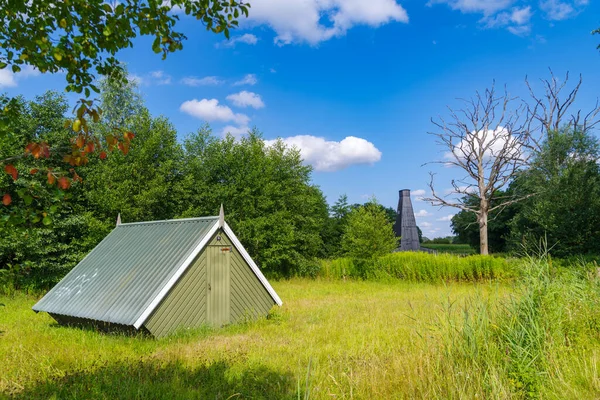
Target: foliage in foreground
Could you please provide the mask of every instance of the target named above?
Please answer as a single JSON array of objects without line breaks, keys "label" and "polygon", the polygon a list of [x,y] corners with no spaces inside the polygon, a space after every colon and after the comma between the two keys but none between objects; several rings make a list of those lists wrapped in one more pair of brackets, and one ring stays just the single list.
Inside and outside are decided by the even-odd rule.
[{"label": "foliage in foreground", "polygon": [[[600,364],[598,357],[600,346],[600,283],[594,269],[592,273],[586,268],[554,268],[549,258],[536,261],[532,260],[525,264],[521,282],[509,299],[499,304],[475,301],[456,311],[462,315],[462,320],[448,318],[451,328],[445,340],[445,360],[441,362],[470,373],[456,375],[459,384],[470,388],[467,397],[496,398],[580,398],[578,394],[585,393],[585,398],[597,398],[600,393],[600,383],[597,378],[597,369]],[[469,382],[469,375],[475,380]],[[452,313],[448,305],[448,315]]]},{"label": "foliage in foreground", "polygon": [[432,254],[421,252],[397,252],[368,260],[345,258],[330,260],[322,260],[319,276],[326,278],[338,279],[342,278],[379,279],[391,278],[414,282],[427,282],[431,283],[456,281],[471,282],[483,280],[511,278],[517,275],[521,262],[516,259],[508,259],[489,256],[474,255],[465,257],[449,254]]}]

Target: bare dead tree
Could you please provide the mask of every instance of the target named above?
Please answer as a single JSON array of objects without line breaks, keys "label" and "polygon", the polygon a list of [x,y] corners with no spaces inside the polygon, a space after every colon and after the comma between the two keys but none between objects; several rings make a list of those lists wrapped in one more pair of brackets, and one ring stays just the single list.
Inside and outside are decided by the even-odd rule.
[{"label": "bare dead tree", "polygon": [[550,131],[557,132],[562,129],[569,130],[578,130],[584,133],[594,128],[600,121],[600,105],[597,100],[594,107],[588,112],[583,115],[581,109],[572,114],[571,109],[575,102],[583,81],[581,75],[572,89],[565,95],[569,81],[569,72],[562,81],[556,78],[552,70],[550,70],[550,79],[540,79],[544,91],[542,95],[536,94],[527,77],[525,81],[530,94],[531,101],[524,104],[527,111],[527,130],[530,136],[528,141],[531,150],[535,152],[540,151],[542,142]]},{"label": "bare dead tree", "polygon": [[[510,97],[505,89],[503,95],[496,95],[494,86],[481,94],[477,92],[474,98],[464,101],[465,107],[457,111],[449,109],[451,118],[447,121],[441,117],[432,121],[439,131],[429,133],[437,137],[437,143],[447,149],[445,160],[436,162],[459,168],[466,173],[463,178],[452,180],[452,192],[443,196],[435,191],[433,173],[429,185],[433,196],[425,199],[434,205],[455,207],[476,214],[480,232],[480,254],[488,254],[488,235],[487,226],[489,213],[533,196],[533,194],[500,196],[494,195],[512,180],[518,171],[526,167],[531,159],[539,152],[549,132],[556,132],[562,129],[571,129],[585,132],[593,129],[600,121],[600,108],[598,101],[589,112],[582,114],[581,110],[570,113],[582,84],[581,75],[573,88],[568,92],[569,74],[560,82],[550,69],[550,79],[540,79],[544,89],[543,95],[537,95],[526,77],[526,82],[532,101],[526,102]],[[474,207],[461,200],[465,198],[475,198],[478,205]],[[494,206],[489,202],[494,198]]]},{"label": "bare dead tree", "polygon": [[[532,153],[528,151],[530,136],[523,114],[526,114],[526,107],[508,94],[505,89],[503,94],[497,95],[494,86],[483,93],[477,92],[474,98],[464,101],[465,107],[459,110],[449,109],[450,117],[449,121],[439,116],[437,120],[432,119],[432,123],[438,128],[438,132],[428,132],[437,138],[436,142],[447,149],[444,160],[435,162],[450,167],[459,167],[466,175],[460,179],[453,179],[451,192],[444,195],[436,192],[434,185],[434,174],[430,174],[431,178],[429,185],[433,196],[424,199],[437,206],[450,206],[476,214],[480,233],[480,254],[488,254],[488,216],[490,212],[520,201],[530,196],[495,196],[496,192],[510,182],[517,172],[527,164]],[[478,206],[472,206],[461,200],[466,197],[474,197],[478,199]],[[492,197],[496,202],[491,205]]]}]

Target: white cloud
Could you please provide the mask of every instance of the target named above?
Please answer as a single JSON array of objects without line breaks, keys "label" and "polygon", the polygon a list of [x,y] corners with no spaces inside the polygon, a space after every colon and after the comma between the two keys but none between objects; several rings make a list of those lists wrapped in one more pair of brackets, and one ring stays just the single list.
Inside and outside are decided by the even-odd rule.
[{"label": "white cloud", "polygon": [[[370,142],[364,139],[351,136],[347,137],[340,141],[329,141],[322,137],[318,137],[307,135],[300,135],[281,139],[288,146],[294,146],[299,149],[304,160],[307,164],[311,164],[318,171],[337,171],[348,167],[352,165],[365,164],[373,164],[381,159],[381,152]],[[274,144],[276,140],[267,140],[264,142],[268,145]]]},{"label": "white cloud", "polygon": [[451,221],[455,214],[450,214],[448,215],[437,219],[437,221]]},{"label": "white cloud", "polygon": [[488,17],[481,20],[481,22],[485,23],[488,28],[504,27],[510,32],[516,35],[523,36],[529,34],[531,30],[530,21],[533,14],[530,6],[520,8],[515,7],[508,11],[501,12],[492,17]]},{"label": "white cloud", "polygon": [[529,7],[515,8],[513,9],[510,18],[511,21],[518,25],[523,25],[529,22],[531,18],[532,14],[531,10],[531,6],[527,6]]},{"label": "white cloud", "polygon": [[234,113],[228,106],[220,105],[217,99],[204,99],[200,100],[195,99],[183,102],[179,110],[193,116],[208,121],[215,121],[228,122],[232,121],[241,125],[247,125],[250,119],[247,115]]},{"label": "white cloud", "polygon": [[[557,0],[546,0],[540,2],[540,7],[545,14],[548,19],[557,21],[567,19],[575,15],[577,12],[572,4],[571,4]],[[583,2],[577,2],[577,4],[582,5],[587,5],[587,1]]]},{"label": "white cloud", "polygon": [[411,196],[416,196],[414,197],[423,196],[426,194],[426,191],[422,189],[416,189],[418,190],[411,191]]},{"label": "white cloud", "polygon": [[[429,222],[425,221],[424,222],[420,222],[416,225],[420,225],[418,226],[424,228],[429,228],[433,225]],[[432,229],[431,231],[433,231]]]},{"label": "white cloud", "polygon": [[484,163],[500,155],[506,156],[509,155],[513,158],[522,157],[521,147],[517,140],[512,136],[508,130],[500,126],[495,129],[481,130],[477,132],[473,131],[467,134],[465,138],[453,148],[451,152],[445,153],[444,158],[451,161],[458,159],[465,161],[468,156],[473,157],[479,153],[480,149],[480,143],[482,142],[484,153]]},{"label": "white cloud", "polygon": [[460,185],[462,186],[457,186],[457,188],[451,188],[444,190],[444,194],[448,195],[455,194],[462,196],[466,194],[475,194],[478,192],[478,188],[476,186],[472,185]]},{"label": "white cloud", "polygon": [[394,0],[284,0],[253,0],[249,19],[249,23],[257,25],[265,24],[269,26],[276,32],[275,43],[279,45],[289,44],[295,42],[306,42],[314,45],[332,38],[345,35],[348,30],[357,25],[364,25],[375,27],[392,22],[408,22],[408,16],[406,10]]},{"label": "white cloud", "polygon": [[259,82],[255,74],[247,74],[241,80],[237,81],[233,84],[234,86],[245,85],[254,85]]},{"label": "white cloud", "polygon": [[15,87],[18,85],[18,81],[22,78],[34,77],[40,75],[40,72],[35,68],[29,65],[26,65],[22,67],[21,71],[17,73],[13,73],[11,69],[8,68],[0,69],[0,88],[5,87]]},{"label": "white cloud", "polygon": [[268,70],[272,73],[276,73],[277,72],[276,69],[272,68],[271,68]]},{"label": "white cloud", "polygon": [[511,26],[507,27],[507,30],[511,33],[518,36],[524,36],[528,35],[531,31],[531,26],[527,25],[523,25],[521,26]]},{"label": "white cloud", "polygon": [[246,34],[240,36],[232,37],[231,39],[222,41],[221,43],[216,45],[216,47],[235,47],[236,44],[241,43],[250,45],[254,45],[257,43],[258,39],[255,35],[246,33]]},{"label": "white cloud", "polygon": [[[463,13],[469,13],[482,14],[483,18],[479,22],[488,27],[501,27],[516,35],[524,36],[531,32],[530,20],[535,11],[530,6],[513,7],[518,0],[430,0],[426,5],[431,6],[438,4],[446,4],[454,10],[457,10]],[[589,4],[589,0],[540,0],[538,4],[540,10],[548,20],[562,20],[574,17],[581,12],[583,8]]]},{"label": "white cloud", "polygon": [[17,85],[16,78],[15,80],[15,75],[9,69],[5,68],[0,70],[0,87],[16,87]]},{"label": "white cloud", "polygon": [[261,98],[258,94],[251,92],[245,91],[241,91],[241,92],[229,95],[230,96],[225,97],[236,106],[239,107],[251,107],[257,109],[263,108],[265,105]]},{"label": "white cloud", "polygon": [[414,214],[416,218],[417,217],[426,217],[431,216],[431,213],[427,212],[427,211],[423,209]]},{"label": "white cloud", "polygon": [[161,70],[156,70],[158,71],[154,71],[150,72],[150,76],[153,80],[152,84],[153,83],[154,83],[158,85],[167,85],[171,83],[171,76],[165,73]]},{"label": "white cloud", "polygon": [[185,85],[194,87],[199,86],[214,86],[222,84],[224,81],[215,76],[209,76],[202,78],[198,78],[194,76],[189,76],[181,79],[181,83]]},{"label": "white cloud", "polygon": [[430,0],[427,5],[431,6],[435,4],[448,4],[453,10],[457,10],[463,13],[479,13],[489,17],[499,11],[504,10],[512,5],[515,0]]},{"label": "white cloud", "polygon": [[229,125],[224,127],[222,131],[222,135],[224,136],[229,133],[230,134],[236,137],[238,137],[248,133],[249,129],[250,128],[246,125],[240,126],[235,126]]}]

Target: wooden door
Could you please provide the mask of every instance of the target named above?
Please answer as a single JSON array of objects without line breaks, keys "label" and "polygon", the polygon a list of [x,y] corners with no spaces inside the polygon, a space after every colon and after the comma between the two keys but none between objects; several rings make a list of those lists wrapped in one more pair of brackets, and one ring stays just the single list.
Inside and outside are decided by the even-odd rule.
[{"label": "wooden door", "polygon": [[217,246],[211,245],[207,247],[207,322],[213,326],[221,326],[230,323],[230,276],[231,246],[226,246],[219,245]]}]

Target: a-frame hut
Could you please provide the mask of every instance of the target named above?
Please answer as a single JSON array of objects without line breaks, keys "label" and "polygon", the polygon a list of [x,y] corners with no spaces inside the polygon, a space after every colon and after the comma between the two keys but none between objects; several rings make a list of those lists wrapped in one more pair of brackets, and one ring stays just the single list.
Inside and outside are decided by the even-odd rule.
[{"label": "a-frame hut", "polygon": [[37,312],[48,312],[59,324],[92,325],[102,329],[137,331],[145,331],[156,337],[162,337],[183,328],[192,328],[204,325],[220,326],[266,315],[273,305],[281,305],[282,301],[224,220],[222,209],[219,217],[210,217],[120,224],[70,272],[32,308]]}]

